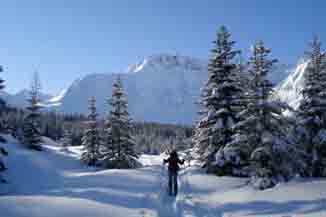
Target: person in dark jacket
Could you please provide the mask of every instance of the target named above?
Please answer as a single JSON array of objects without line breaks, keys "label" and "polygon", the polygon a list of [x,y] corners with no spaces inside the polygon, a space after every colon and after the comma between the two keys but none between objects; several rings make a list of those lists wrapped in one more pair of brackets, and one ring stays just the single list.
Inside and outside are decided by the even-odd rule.
[{"label": "person in dark jacket", "polygon": [[180,160],[176,151],[174,149],[170,154],[170,155],[168,159],[164,159],[164,164],[168,163],[168,168],[169,184],[168,182],[169,188],[169,195],[172,195],[172,185],[173,187],[174,196],[176,196],[178,191],[178,187],[177,178],[179,168],[179,164],[182,165],[184,164],[184,160]]}]

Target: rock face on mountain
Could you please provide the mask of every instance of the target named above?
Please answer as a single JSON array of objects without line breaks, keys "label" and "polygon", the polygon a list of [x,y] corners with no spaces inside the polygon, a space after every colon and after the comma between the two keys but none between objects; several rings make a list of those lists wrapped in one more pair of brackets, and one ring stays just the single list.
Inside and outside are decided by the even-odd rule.
[{"label": "rock face on mountain", "polygon": [[[129,110],[133,119],[141,121],[151,121],[167,123],[172,123],[191,124],[197,118],[198,107],[195,102],[199,99],[200,90],[207,78],[207,63],[193,58],[167,55],[155,55],[145,59],[140,63],[129,67],[127,73],[122,73],[123,84],[129,100]],[[112,89],[112,84],[117,74],[92,74],[75,81],[65,92],[56,103],[58,110],[63,112],[72,113],[86,113],[88,108],[87,104],[88,100],[91,96],[96,96],[98,111],[102,116],[106,114],[109,108],[107,104],[107,101],[111,95]]]},{"label": "rock face on mountain", "polygon": [[290,70],[290,73],[287,78],[282,81],[276,88],[276,91],[281,100],[288,103],[292,108],[296,109],[299,105],[300,101],[302,98],[301,91],[303,87],[304,83],[304,76],[306,69],[308,65],[308,61],[303,59],[298,62],[298,63],[296,67],[292,70]]}]

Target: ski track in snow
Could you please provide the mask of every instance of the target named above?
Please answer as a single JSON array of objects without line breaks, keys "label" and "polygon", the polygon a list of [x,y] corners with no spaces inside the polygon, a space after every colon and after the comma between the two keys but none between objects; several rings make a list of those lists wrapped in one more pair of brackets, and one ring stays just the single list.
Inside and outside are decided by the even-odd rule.
[{"label": "ski track in snow", "polygon": [[160,169],[161,173],[160,171],[159,177],[158,179],[160,184],[159,187],[159,192],[157,196],[158,210],[158,216],[161,217],[173,217],[177,216],[176,213],[176,198],[172,196],[168,195],[168,176],[166,168],[162,165]]},{"label": "ski track in snow", "polygon": [[161,204],[160,205],[159,216],[164,217],[188,217],[205,216],[209,217],[211,215],[217,217],[211,213],[210,215],[205,215],[211,211],[207,210],[206,214],[202,213],[200,214],[194,212],[194,207],[196,210],[196,204],[192,202],[191,187],[189,181],[189,177],[191,168],[184,168],[179,172],[178,179],[178,188],[179,186],[178,194],[176,197],[168,195],[167,187],[168,181],[167,174],[167,170],[161,170],[160,178],[160,192],[158,198]]},{"label": "ski track in snow", "polygon": [[180,185],[179,186],[179,192],[180,192],[177,198],[177,204],[176,202],[177,211],[177,215],[175,216],[182,217],[194,217],[198,216],[213,217],[217,217],[221,216],[216,213],[211,211],[213,210],[209,209],[205,209],[198,204],[198,203],[193,200],[196,196],[194,190],[191,185],[189,181],[189,180],[191,173],[199,169],[195,168],[190,168],[192,167],[184,169],[180,172],[179,181]]}]

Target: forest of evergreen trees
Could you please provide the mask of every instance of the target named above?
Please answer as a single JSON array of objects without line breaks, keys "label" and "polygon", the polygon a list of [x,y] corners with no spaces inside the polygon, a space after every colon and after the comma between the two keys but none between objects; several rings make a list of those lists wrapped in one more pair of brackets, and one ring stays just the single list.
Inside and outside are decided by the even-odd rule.
[{"label": "forest of evergreen trees", "polygon": [[297,111],[293,111],[291,116],[285,116],[283,112],[291,108],[284,102],[281,102],[275,94],[272,84],[267,77],[277,59],[271,58],[271,49],[267,48],[262,41],[258,41],[252,46],[250,58],[246,64],[239,62],[236,57],[240,55],[240,51],[235,49],[235,43],[226,27],[222,26],[219,30],[212,51],[212,56],[208,69],[209,77],[207,82],[202,90],[201,103],[202,108],[201,112],[202,118],[196,127],[194,139],[196,156],[209,173],[220,175],[225,175],[251,177],[253,186],[259,189],[269,188],[281,181],[286,181],[297,175],[312,177],[326,176],[326,136],[326,118],[325,114],[326,104],[325,84],[326,80],[325,55],[321,50],[321,44],[318,38],[314,38],[307,53],[309,64],[302,93],[303,99]]}]

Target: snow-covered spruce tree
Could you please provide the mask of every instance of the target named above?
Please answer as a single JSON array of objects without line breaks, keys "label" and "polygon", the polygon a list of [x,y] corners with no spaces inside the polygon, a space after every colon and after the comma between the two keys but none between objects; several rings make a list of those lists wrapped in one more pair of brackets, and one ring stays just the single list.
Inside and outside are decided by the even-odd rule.
[{"label": "snow-covered spruce tree", "polygon": [[12,130],[10,124],[10,118],[8,113],[4,112],[3,114],[2,112],[1,119],[1,132],[5,134],[12,134]]},{"label": "snow-covered spruce tree", "polygon": [[26,108],[27,110],[27,114],[25,118],[24,117],[23,130],[23,144],[24,144],[29,148],[35,150],[41,151],[42,150],[41,143],[41,139],[40,118],[40,114],[39,110],[43,107],[40,104],[40,93],[41,85],[38,73],[35,72],[33,78],[30,91],[30,96],[27,100],[29,104]]},{"label": "snow-covered spruce tree", "polygon": [[194,137],[195,149],[199,158],[203,163],[209,173],[216,173],[220,175],[224,175],[224,172],[219,171],[216,162],[215,156],[218,151],[230,142],[233,134],[232,129],[233,125],[237,122],[238,105],[239,97],[243,91],[241,87],[239,72],[237,69],[237,64],[234,63],[234,57],[240,52],[233,49],[235,42],[230,39],[231,35],[226,28],[227,27],[222,26],[217,33],[217,39],[214,43],[214,48],[212,51],[212,56],[208,68],[208,81],[202,89],[201,98],[201,102],[200,102],[202,109],[199,113],[203,116],[196,128]]},{"label": "snow-covered spruce tree", "polygon": [[[7,110],[7,106],[5,100],[1,98],[0,99],[0,132],[3,133],[8,133],[8,127],[9,129],[8,122],[8,118],[6,110]],[[5,87],[4,83],[5,81],[4,79],[0,78],[0,90],[3,90]],[[1,65],[0,68],[0,72],[3,72],[3,69]]]},{"label": "snow-covered spruce tree", "polygon": [[[4,99],[0,98],[0,132],[4,133],[7,129],[6,113],[6,103]],[[5,87],[4,83],[5,81],[4,79],[0,78],[0,91],[4,89]],[[3,69],[1,65],[0,68],[0,72],[3,72]]]},{"label": "snow-covered spruce tree", "polygon": [[271,97],[273,94],[273,85],[267,78],[268,73],[270,73],[271,68],[277,60],[269,58],[271,50],[265,47],[261,40],[254,45],[249,63],[249,72],[251,75],[250,87],[244,98],[245,108],[239,115],[240,120],[234,127],[235,134],[232,141],[223,149],[223,154],[234,160],[236,165],[234,172],[243,175],[251,175],[253,186],[259,189],[263,189],[274,186],[277,182],[289,179],[294,173],[294,164],[296,160],[297,147],[289,141],[288,132],[290,126],[289,121],[282,113],[288,106],[278,100]]},{"label": "snow-covered spruce tree", "polygon": [[237,122],[233,125],[232,130],[233,134],[231,139],[229,143],[228,143],[223,147],[219,149],[215,157],[216,159],[216,167],[219,175],[244,176],[246,177],[249,176],[249,161],[248,157],[244,157],[242,152],[240,147],[235,143],[234,144],[234,139],[237,134],[237,132],[234,127],[237,123],[241,121],[241,112],[247,108],[248,104],[248,95],[251,89],[251,81],[253,77],[249,70],[248,71],[249,64],[245,62],[245,61],[241,55],[238,55],[236,69],[240,78],[240,83],[242,90],[237,97],[237,105],[233,107],[237,109]]},{"label": "snow-covered spruce tree", "polygon": [[[2,117],[6,109],[6,103],[4,99],[0,98],[0,114]],[[0,90],[3,90],[5,87],[4,83],[5,81],[4,79],[0,78]],[[4,67],[0,66],[0,72],[3,72],[3,68]],[[0,129],[1,131],[1,127]]]},{"label": "snow-covered spruce tree", "polygon": [[302,144],[303,148],[306,152],[306,164],[307,166],[303,175],[317,177],[326,177],[326,59],[325,55],[321,50],[321,43],[316,36],[310,44],[311,47],[307,54],[310,61],[304,75],[305,80],[302,92],[303,99],[301,101],[297,113],[298,114],[296,132],[298,142]]},{"label": "snow-covered spruce tree", "polygon": [[118,76],[114,84],[113,83],[112,97],[109,102],[111,109],[108,115],[106,122],[105,136],[103,144],[103,163],[106,168],[134,168],[139,166],[139,162],[137,160],[138,157],[135,148],[136,144],[133,139],[131,135],[131,120],[129,116],[128,109],[128,104],[126,96],[123,91],[122,81],[120,76]]},{"label": "snow-covered spruce tree", "polygon": [[[5,183],[6,181],[5,179],[1,177],[1,173],[7,169],[2,159],[3,156],[7,156],[8,154],[8,153],[5,149],[5,148],[0,146],[0,182]],[[4,112],[6,105],[5,101],[2,99],[0,99],[0,111],[1,119],[3,119],[4,113]],[[0,78],[0,90],[3,90],[5,86],[4,85],[4,79]],[[4,127],[5,126],[1,125],[0,132],[3,133],[4,131]],[[3,70],[1,66],[0,67],[0,72],[3,72]]]},{"label": "snow-covered spruce tree", "polygon": [[84,135],[82,139],[83,151],[81,158],[81,160],[85,163],[90,166],[94,166],[97,165],[100,156],[99,151],[100,139],[97,118],[98,115],[96,109],[96,101],[94,97],[92,97],[89,101],[89,110],[88,121],[86,122],[87,128],[84,132]]}]

